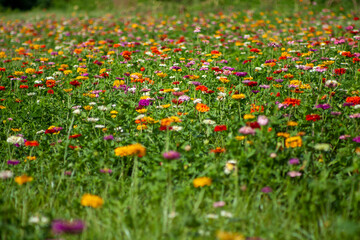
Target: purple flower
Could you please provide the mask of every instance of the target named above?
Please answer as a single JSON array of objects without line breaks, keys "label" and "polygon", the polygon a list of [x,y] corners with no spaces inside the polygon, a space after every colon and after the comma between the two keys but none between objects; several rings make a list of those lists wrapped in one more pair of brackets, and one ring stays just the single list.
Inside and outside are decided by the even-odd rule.
[{"label": "purple flower", "polygon": [[20,163],[20,161],[18,160],[8,160],[7,163],[9,165],[16,165]]},{"label": "purple flower", "polygon": [[352,139],[354,142],[360,143],[360,136],[358,136]]},{"label": "purple flower", "polygon": [[103,139],[106,140],[113,140],[114,139],[113,135],[107,135],[106,137],[105,135]]},{"label": "purple flower", "polygon": [[298,165],[300,163],[299,160],[300,159],[294,158],[291,159],[287,162],[291,165]]},{"label": "purple flower", "polygon": [[263,188],[262,187],[261,192],[265,193],[269,193],[273,191],[271,187],[267,186]]},{"label": "purple flower", "polygon": [[163,153],[163,156],[165,159],[172,160],[180,158],[180,153],[179,153],[175,151],[171,151]]},{"label": "purple flower", "polygon": [[320,104],[316,105],[316,108],[320,108],[324,110],[327,109],[331,108],[330,104]]},{"label": "purple flower", "polygon": [[80,220],[71,221],[58,220],[54,220],[52,223],[52,230],[54,234],[77,234],[81,233],[84,229],[85,228],[85,224],[84,222]]},{"label": "purple flower", "polygon": [[341,112],[331,112],[331,116],[332,115],[336,116],[341,115]]},{"label": "purple flower", "polygon": [[239,77],[243,77],[247,75],[247,72],[236,72],[233,74]]},{"label": "purple flower", "polygon": [[140,100],[138,105],[141,106],[145,107],[143,106],[149,106],[151,103],[149,99],[142,99]]}]

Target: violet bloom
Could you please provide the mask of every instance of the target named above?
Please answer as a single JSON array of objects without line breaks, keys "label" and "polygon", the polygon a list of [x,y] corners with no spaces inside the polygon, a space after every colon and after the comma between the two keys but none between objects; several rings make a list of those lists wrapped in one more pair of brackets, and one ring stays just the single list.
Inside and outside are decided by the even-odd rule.
[{"label": "violet bloom", "polygon": [[284,81],[283,79],[275,79],[276,82],[280,83]]},{"label": "violet bloom", "polygon": [[255,135],[255,130],[250,127],[246,126],[244,126],[245,127],[241,127],[239,130],[239,133],[246,135]]},{"label": "violet bloom", "polygon": [[288,164],[293,165],[298,165],[300,163],[299,159],[295,158],[293,158],[289,160],[288,163]]},{"label": "violet bloom", "polygon": [[8,160],[7,163],[9,165],[16,165],[20,163],[20,161],[18,160]]},{"label": "violet bloom", "polygon": [[360,136],[358,136],[352,139],[354,142],[360,143]]},{"label": "violet bloom", "polygon": [[239,77],[243,77],[247,75],[247,72],[236,72],[233,74]]},{"label": "violet bloom", "polygon": [[316,108],[320,108],[324,110],[327,109],[331,108],[330,104],[320,104],[316,105]]},{"label": "violet bloom", "polygon": [[262,187],[261,192],[265,193],[269,193],[273,191],[271,187],[267,186],[263,188]]},{"label": "violet bloom", "polygon": [[185,102],[183,101],[189,101],[191,98],[190,97],[186,95],[181,95],[183,96],[180,96],[178,100],[181,101]]},{"label": "violet bloom", "polygon": [[151,103],[149,99],[141,99],[138,104],[139,106],[146,107],[144,106],[149,106]]},{"label": "violet bloom", "polygon": [[263,126],[267,125],[269,121],[267,117],[263,115],[262,115],[258,116],[258,117],[257,121],[260,126]]},{"label": "violet bloom", "polygon": [[80,220],[71,221],[58,220],[54,220],[52,223],[52,230],[54,234],[81,234],[85,227],[85,223],[84,222]]},{"label": "violet bloom", "polygon": [[263,85],[258,86],[261,88],[267,89],[271,87],[268,85],[263,84]]},{"label": "violet bloom", "polygon": [[170,160],[174,160],[180,158],[180,153],[179,153],[175,151],[171,151],[163,153],[163,157],[166,159]]},{"label": "violet bloom", "polygon": [[113,135],[107,135],[106,137],[105,135],[103,139],[106,140],[113,140],[114,139]]}]

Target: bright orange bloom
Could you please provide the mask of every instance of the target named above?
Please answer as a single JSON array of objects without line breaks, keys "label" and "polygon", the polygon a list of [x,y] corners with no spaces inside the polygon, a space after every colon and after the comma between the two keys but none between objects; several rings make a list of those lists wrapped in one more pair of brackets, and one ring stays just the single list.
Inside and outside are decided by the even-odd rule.
[{"label": "bright orange bloom", "polygon": [[193,184],[195,188],[207,186],[211,186],[212,182],[212,179],[207,177],[201,177],[197,178],[193,180]]},{"label": "bright orange bloom", "polygon": [[16,177],[15,178],[15,182],[19,184],[19,185],[23,185],[25,183],[33,181],[33,177],[30,177],[25,174],[25,175],[20,176]]},{"label": "bright orange bloom", "polygon": [[257,112],[263,112],[264,111],[264,107],[262,105],[256,106],[255,104],[251,104],[251,108],[250,112],[252,113]]},{"label": "bright orange bloom", "polygon": [[300,105],[301,101],[300,99],[290,98],[286,98],[284,102],[282,103],[285,104],[294,106],[296,105]]},{"label": "bright orange bloom", "polygon": [[210,150],[210,152],[215,153],[221,153],[225,152],[225,148],[218,147],[215,149]]},{"label": "bright orange bloom", "polygon": [[205,104],[199,103],[196,105],[196,110],[200,112],[207,112],[211,109]]}]

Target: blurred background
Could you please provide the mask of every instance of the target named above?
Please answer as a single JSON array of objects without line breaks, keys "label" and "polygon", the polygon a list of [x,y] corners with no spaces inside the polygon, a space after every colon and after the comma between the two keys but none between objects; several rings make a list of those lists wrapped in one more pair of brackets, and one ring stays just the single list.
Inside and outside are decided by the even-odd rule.
[{"label": "blurred background", "polygon": [[360,0],[275,0],[0,0],[0,12],[10,12],[34,10],[51,10],[74,11],[107,11],[111,12],[118,11],[150,9],[155,10],[177,12],[185,12],[189,10],[202,10],[206,9],[210,10],[214,9],[219,10],[230,8],[234,10],[240,10],[244,8],[259,8],[262,10],[273,10],[277,8],[292,8],[299,3],[307,5],[326,7],[334,7],[338,6],[347,7],[357,11],[360,4]]}]

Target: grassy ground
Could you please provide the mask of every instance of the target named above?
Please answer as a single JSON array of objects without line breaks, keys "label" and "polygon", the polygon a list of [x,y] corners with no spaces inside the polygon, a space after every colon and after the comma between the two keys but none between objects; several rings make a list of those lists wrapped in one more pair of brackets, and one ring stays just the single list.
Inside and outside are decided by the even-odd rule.
[{"label": "grassy ground", "polygon": [[[222,240],[289,239],[360,239],[359,214],[360,188],[359,166],[360,162],[358,142],[354,141],[359,132],[358,120],[349,116],[358,112],[355,106],[343,107],[350,97],[359,97],[359,63],[354,55],[348,57],[342,52],[359,53],[358,42],[351,44],[359,34],[344,29],[350,25],[359,30],[359,22],[350,1],[325,11],[323,5],[312,6],[297,2],[271,1],[233,4],[217,0],[186,6],[154,2],[140,3],[129,9],[89,11],[80,7],[67,10],[39,10],[4,14],[0,21],[0,49],[2,61],[0,101],[0,172],[10,170],[13,176],[0,178],[0,239],[218,239]],[[72,220],[81,219],[87,227],[81,233],[56,235],[51,227],[55,219]],[[138,155],[143,149],[116,157],[115,148],[141,142],[147,153]],[[265,115],[269,122],[247,135],[238,131],[243,127],[259,121],[259,115]],[[88,206],[81,200],[86,192],[101,197],[103,204],[99,207]],[[139,101],[146,98],[146,89],[150,89],[151,105],[138,109]],[[164,158],[163,153],[171,150],[179,152],[181,157],[172,161]],[[209,112],[198,112],[195,102],[197,98],[210,107]],[[209,186],[195,187],[194,183],[200,177],[210,177]],[[181,92],[193,99],[178,105],[178,96],[171,92]],[[198,81],[214,93],[198,90],[188,81]],[[332,89],[325,87],[325,80],[335,80],[342,84]],[[21,146],[16,146],[8,138],[22,134]],[[278,106],[289,98],[301,100],[299,104]],[[320,118],[316,122],[306,121],[306,115],[317,114]],[[51,126],[62,127],[58,134],[38,131],[51,130]],[[15,177],[25,175],[33,177],[22,184]],[[23,139],[37,141],[39,146],[24,145]],[[331,105],[331,109],[324,110],[314,107],[321,103]],[[300,137],[300,142],[288,145],[290,137]],[[226,125],[226,131],[213,131],[216,125]],[[235,100],[235,92],[245,94],[245,99]],[[253,88],[246,86],[250,80],[260,83]],[[299,158],[299,164],[288,164],[291,158]],[[215,125],[204,125],[206,118],[215,121]],[[270,66],[266,60],[276,59],[276,65]],[[238,77],[235,72],[248,72],[245,77]],[[75,80],[82,84],[77,87],[69,83]],[[347,39],[345,44],[334,44],[338,40]],[[183,71],[174,71],[171,66],[179,66]],[[345,74],[335,73],[345,66]],[[227,149],[221,153],[210,152],[217,149]],[[165,129],[168,121],[174,130]],[[75,106],[81,106],[79,115],[75,111]],[[7,161],[18,159],[16,166]],[[201,25],[201,34],[193,33]],[[131,59],[127,59],[125,51],[130,51]],[[349,135],[345,141],[338,139],[344,135]],[[224,71],[220,74],[216,72],[216,66]],[[120,88],[115,80],[124,81]],[[44,90],[33,85],[42,83]],[[296,91],[288,85],[299,85]],[[88,117],[99,119],[94,124]],[[111,169],[112,173],[103,173],[104,169]],[[269,47],[271,42],[282,46]],[[111,134],[114,139],[103,140]],[[281,77],[285,82],[274,82]],[[342,112],[339,117],[331,112]],[[98,200],[90,199],[91,205]],[[290,83],[297,79],[303,82]]]}]

